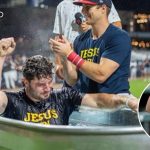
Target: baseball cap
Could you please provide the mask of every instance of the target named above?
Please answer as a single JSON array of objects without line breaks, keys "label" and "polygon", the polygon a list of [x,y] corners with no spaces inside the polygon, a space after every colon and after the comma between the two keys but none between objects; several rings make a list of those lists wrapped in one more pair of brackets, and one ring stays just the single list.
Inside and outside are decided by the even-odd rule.
[{"label": "baseball cap", "polygon": [[72,2],[76,5],[80,5],[84,4],[89,5],[93,5],[104,4],[108,7],[111,8],[112,3],[111,0],[75,0]]}]

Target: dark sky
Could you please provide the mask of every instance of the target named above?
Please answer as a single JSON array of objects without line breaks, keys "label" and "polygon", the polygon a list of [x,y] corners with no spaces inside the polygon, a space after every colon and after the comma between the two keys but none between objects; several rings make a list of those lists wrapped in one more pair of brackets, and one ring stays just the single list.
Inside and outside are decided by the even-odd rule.
[{"label": "dark sky", "polygon": [[[150,0],[112,0],[114,3],[116,8],[120,10],[128,10],[132,11],[132,10],[134,11],[143,12],[147,11],[145,12],[150,12]],[[61,0],[45,0],[42,2],[46,5],[53,6],[57,6],[59,2],[63,1]],[[12,0],[0,0],[0,3],[6,3]]]},{"label": "dark sky", "polygon": [[[130,11],[132,10],[140,12],[146,12],[144,11],[150,12],[150,0],[112,0],[114,3],[117,9],[124,10],[130,10]],[[49,5],[56,5],[60,2],[62,1],[60,0],[54,0],[56,1],[52,0],[45,0],[45,3]]]},{"label": "dark sky", "polygon": [[150,0],[113,0],[114,4],[117,9],[124,10],[132,10],[140,12],[150,12]]}]

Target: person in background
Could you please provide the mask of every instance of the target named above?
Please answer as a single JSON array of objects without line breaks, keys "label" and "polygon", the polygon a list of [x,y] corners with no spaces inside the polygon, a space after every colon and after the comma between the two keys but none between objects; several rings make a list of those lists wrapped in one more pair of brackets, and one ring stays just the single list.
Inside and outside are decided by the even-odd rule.
[{"label": "person in background", "polygon": [[79,80],[81,84],[79,89],[81,92],[94,93],[109,93],[126,95],[131,96],[129,90],[129,84],[128,80],[130,68],[131,46],[131,41],[128,34],[123,30],[109,23],[108,18],[109,13],[111,9],[112,4],[111,0],[101,0],[103,1],[95,0],[80,0],[73,2],[78,5],[82,5],[82,12],[86,18],[86,22],[93,27],[86,32],[82,34],[75,39],[73,48],[70,45],[70,43],[63,35],[62,39],[57,40],[51,39],[49,41],[52,48],[55,53],[59,54],[62,58],[64,66],[64,72],[65,80],[69,85],[73,85]]},{"label": "person in background", "polygon": [[7,56],[5,60],[5,62],[3,68],[4,68],[3,71],[3,75],[6,87],[6,89],[12,89],[10,88],[15,89],[16,88],[17,74],[17,72],[15,68],[16,68],[16,65],[12,57],[13,56]]},{"label": "person in background", "polygon": [[[62,0],[64,1],[60,2],[56,9],[56,12],[54,24],[53,33],[57,35],[63,35],[71,42],[69,43],[73,43],[75,38],[81,33],[82,29],[76,24],[75,19],[75,15],[77,12],[81,12],[82,8],[81,6],[75,5],[73,4],[73,0]],[[122,27],[120,18],[113,4],[112,5],[109,16],[108,17],[109,23],[111,23],[119,27]],[[89,28],[87,28],[83,30],[85,31]],[[68,12],[68,10],[71,10],[71,12]]]},{"label": "person in background", "polygon": [[[75,14],[82,11],[82,7],[77,5],[75,5],[73,4],[73,0],[62,0],[64,1],[60,2],[56,9],[56,13],[55,17],[53,33],[56,35],[56,39],[57,39],[59,35],[63,35],[68,39],[71,44],[73,44],[74,41],[77,36],[83,32],[87,31],[90,27],[91,26],[87,24],[85,20],[80,26],[76,24],[75,19]],[[122,28],[121,21],[119,16],[112,2],[112,5],[109,16],[108,17],[109,22],[113,24],[118,27]],[[55,60],[56,68],[55,68],[57,76],[61,79],[64,79],[63,74],[63,66],[62,66],[60,57],[56,54],[55,55]],[[69,13],[68,10],[71,10]]]}]

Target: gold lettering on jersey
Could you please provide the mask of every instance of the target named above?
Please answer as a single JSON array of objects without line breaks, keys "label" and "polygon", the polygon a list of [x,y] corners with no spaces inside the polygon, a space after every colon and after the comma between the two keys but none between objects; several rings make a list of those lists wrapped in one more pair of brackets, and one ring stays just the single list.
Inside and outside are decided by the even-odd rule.
[{"label": "gold lettering on jersey", "polygon": [[25,118],[24,119],[25,122],[29,122],[40,123],[49,125],[50,123],[50,119],[53,118],[57,119],[58,118],[58,114],[57,114],[56,110],[52,109],[50,110],[46,111],[48,112],[42,113],[33,113],[29,112],[27,113]]},{"label": "gold lettering on jersey", "polygon": [[99,48],[91,48],[89,49],[81,50],[80,55],[82,58],[91,62],[93,62],[93,59],[96,55],[97,57],[99,53]]}]

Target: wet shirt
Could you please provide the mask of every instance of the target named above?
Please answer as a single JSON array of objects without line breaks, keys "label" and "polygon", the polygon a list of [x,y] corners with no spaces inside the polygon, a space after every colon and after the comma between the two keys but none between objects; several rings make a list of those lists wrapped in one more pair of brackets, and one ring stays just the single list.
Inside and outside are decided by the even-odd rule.
[{"label": "wet shirt", "polygon": [[8,104],[4,113],[3,114],[4,117],[20,120],[27,122],[41,123],[44,124],[51,125],[49,124],[58,125],[67,125],[68,123],[69,117],[73,110],[74,111],[81,103],[81,102],[83,95],[76,91],[70,88],[65,88],[54,90],[51,93],[49,98],[40,102],[34,102],[29,99],[26,94],[24,90],[17,92],[6,92],[6,94],[8,98]]},{"label": "wet shirt", "polygon": [[74,48],[77,53],[85,60],[99,64],[101,57],[106,58],[114,61],[120,65],[118,69],[103,83],[101,84],[94,81],[90,79],[81,72],[79,72],[78,76],[81,84],[80,89],[81,92],[90,93],[115,93],[113,94],[122,93],[128,93],[129,91],[129,85],[128,81],[130,64],[131,50],[131,42],[129,37],[127,33],[124,31],[110,24],[109,26],[102,36],[96,39],[93,39],[92,36],[91,30],[89,30],[76,38],[74,44]]}]

